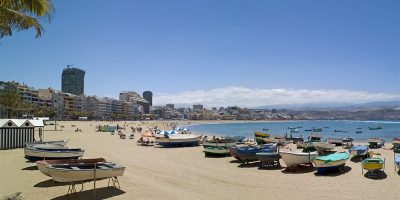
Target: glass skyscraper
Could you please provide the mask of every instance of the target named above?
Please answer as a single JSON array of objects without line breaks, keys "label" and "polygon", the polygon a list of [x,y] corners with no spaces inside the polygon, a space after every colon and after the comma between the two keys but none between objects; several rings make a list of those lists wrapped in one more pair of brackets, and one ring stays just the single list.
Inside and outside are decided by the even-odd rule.
[{"label": "glass skyscraper", "polygon": [[84,81],[85,71],[77,68],[72,67],[68,67],[64,69],[62,73],[62,92],[68,93],[76,95],[83,95],[84,93]]}]

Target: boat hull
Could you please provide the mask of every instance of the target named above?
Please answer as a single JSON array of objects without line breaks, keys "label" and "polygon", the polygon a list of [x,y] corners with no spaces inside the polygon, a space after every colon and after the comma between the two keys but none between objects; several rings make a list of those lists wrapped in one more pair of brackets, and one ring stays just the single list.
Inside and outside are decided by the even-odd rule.
[{"label": "boat hull", "polygon": [[275,152],[259,152],[261,153],[256,153],[257,158],[262,162],[272,162],[280,159],[280,157],[279,153]]},{"label": "boat hull", "polygon": [[222,147],[204,147],[204,150],[205,156],[226,156],[230,154],[228,148]]},{"label": "boat hull", "polygon": [[25,158],[26,158],[31,161],[34,161],[46,159],[76,159],[83,156],[84,152],[84,150],[76,151],[48,151],[39,149],[31,148],[26,148],[28,147],[24,148]]},{"label": "boat hull", "polygon": [[58,141],[54,141],[40,142],[29,142],[25,143],[26,146],[30,146],[43,145],[52,145],[65,147],[68,144],[69,140],[62,140]]},{"label": "boat hull", "polygon": [[49,165],[58,164],[66,164],[81,163],[90,164],[105,162],[107,161],[103,158],[95,158],[93,159],[70,159],[52,160],[46,160],[36,161],[37,166],[41,173],[42,173],[47,176],[51,176],[50,175],[48,171],[48,167]]},{"label": "boat hull", "polygon": [[314,147],[318,150],[316,151],[329,151],[334,149],[335,147],[335,145],[334,144],[322,143],[314,143]]},{"label": "boat hull", "polygon": [[156,143],[158,143],[158,145],[165,147],[173,147],[192,146],[198,146],[200,143],[201,136],[199,135],[193,136],[184,134],[182,134],[186,136],[183,136],[179,134],[177,135],[171,135],[168,137],[156,137]]},{"label": "boat hull", "polygon": [[301,152],[279,152],[279,154],[286,165],[288,167],[292,167],[303,164],[308,164],[312,162],[318,155],[318,153],[316,152],[305,153]]},{"label": "boat hull", "polygon": [[96,175],[96,179],[101,179],[115,177],[119,176],[123,176],[126,167],[122,167],[110,169],[100,169],[92,170],[94,169],[84,170],[62,169],[57,168],[49,167],[48,171],[53,180],[57,182],[72,182],[89,180],[93,180]]}]

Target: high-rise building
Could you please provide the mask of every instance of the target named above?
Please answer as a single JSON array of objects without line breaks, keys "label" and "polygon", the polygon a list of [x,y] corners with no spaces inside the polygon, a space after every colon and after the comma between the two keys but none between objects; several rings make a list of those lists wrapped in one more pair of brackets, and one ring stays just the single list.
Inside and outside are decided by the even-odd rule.
[{"label": "high-rise building", "polygon": [[151,113],[150,112],[150,106],[152,106],[152,99],[153,95],[151,91],[146,91],[144,92],[143,93],[143,98],[147,100],[146,101],[149,103],[146,105],[144,105],[143,110],[144,108],[144,113],[147,114]]},{"label": "high-rise building", "polygon": [[193,111],[198,111],[203,110],[203,105],[199,104],[194,104],[193,107]]},{"label": "high-rise building", "polygon": [[82,70],[77,68],[71,67],[67,66],[69,67],[63,69],[62,76],[62,92],[68,93],[76,95],[83,95],[84,93],[84,81],[85,71]]},{"label": "high-rise building", "polygon": [[173,110],[174,108],[174,104],[166,104],[166,107]]}]

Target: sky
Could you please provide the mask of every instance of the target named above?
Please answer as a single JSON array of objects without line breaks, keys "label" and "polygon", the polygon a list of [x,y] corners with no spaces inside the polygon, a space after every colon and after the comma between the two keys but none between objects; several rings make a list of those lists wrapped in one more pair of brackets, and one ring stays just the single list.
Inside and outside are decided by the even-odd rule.
[{"label": "sky", "polygon": [[118,92],[128,90],[140,92],[147,90],[153,91],[155,104],[173,103],[178,104],[202,103],[211,106],[241,105],[250,107],[275,104],[327,102],[360,102],[394,100],[400,100],[400,1],[392,0],[377,1],[373,0],[303,1],[241,0],[145,0],[140,1],[72,0],[68,1],[54,0],[56,12],[51,23],[43,23],[46,31],[41,38],[35,39],[33,30],[14,32],[13,36],[0,39],[0,80],[24,82],[36,88],[61,88],[61,72],[69,63],[86,71],[85,82],[85,94],[118,98]]}]

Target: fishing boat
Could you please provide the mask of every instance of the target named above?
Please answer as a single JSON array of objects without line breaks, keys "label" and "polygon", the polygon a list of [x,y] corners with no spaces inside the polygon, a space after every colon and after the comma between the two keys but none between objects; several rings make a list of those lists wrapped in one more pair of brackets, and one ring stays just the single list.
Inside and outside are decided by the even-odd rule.
[{"label": "fishing boat", "polygon": [[392,144],[395,148],[396,147],[400,146],[400,138],[394,138],[392,142]]},{"label": "fishing boat", "polygon": [[384,146],[385,141],[381,138],[369,138],[368,140],[369,146],[371,149],[374,148],[379,148],[383,146]]},{"label": "fishing boat", "polygon": [[313,161],[313,163],[317,170],[317,173],[322,173],[332,169],[338,169],[342,171],[344,171],[344,167],[346,162],[349,158],[349,153],[344,152],[342,153],[337,153],[321,156],[316,157]]},{"label": "fishing boat", "polygon": [[314,146],[314,142],[312,142],[308,141],[308,142],[303,143],[303,150],[301,151],[306,152],[310,152],[317,151],[316,147]]},{"label": "fishing boat", "polygon": [[393,149],[394,157],[395,171],[399,171],[398,170],[400,167],[400,146],[394,146]]},{"label": "fishing boat", "polygon": [[203,144],[203,145],[205,156],[225,156],[229,155],[229,147],[237,145],[236,144],[236,140],[235,140],[231,138],[221,138],[223,139],[218,138],[214,138],[214,139],[208,141],[204,141]]},{"label": "fishing boat", "polygon": [[39,145],[44,146],[42,145],[49,146],[58,146],[63,147],[67,146],[67,145],[69,141],[69,139],[67,140],[52,141],[40,142],[26,142],[25,145],[28,146],[34,146]]},{"label": "fishing boat", "polygon": [[362,145],[358,145],[356,146],[352,146],[349,150],[349,152],[352,157],[359,156],[366,156],[368,154],[368,150],[369,150],[368,146]]},{"label": "fishing boat", "polygon": [[337,146],[342,146],[343,145],[343,141],[342,138],[329,138],[328,141],[329,144],[333,144]]},{"label": "fishing boat", "polygon": [[110,178],[124,175],[125,167],[119,165],[111,162],[105,163],[82,163],[60,164],[48,165],[48,173],[54,181],[61,182],[68,182],[83,181],[88,180]]},{"label": "fishing boat", "polygon": [[279,151],[279,154],[286,165],[286,166],[290,168],[298,165],[305,164],[310,164],[318,155],[318,153],[316,152],[302,152],[284,151]]},{"label": "fishing boat", "polygon": [[256,131],[255,130],[254,134],[257,139],[257,137],[264,138],[269,137],[270,134]]},{"label": "fishing boat", "polygon": [[85,164],[102,163],[107,161],[103,158],[94,158],[92,159],[70,159],[52,160],[46,160],[36,161],[37,166],[41,173],[42,173],[47,176],[50,176],[48,171],[48,167],[49,165],[62,164],[69,164],[80,163]]},{"label": "fishing boat", "polygon": [[237,151],[237,146],[230,146],[232,147],[228,147],[229,154],[233,157],[238,160],[240,160],[240,158]]},{"label": "fishing boat", "polygon": [[363,131],[357,131],[354,133],[359,134],[363,133],[361,132]]},{"label": "fishing boat", "polygon": [[366,159],[362,161],[362,168],[368,171],[372,171],[372,173],[373,173],[378,170],[384,169],[385,164],[385,160],[386,159],[382,158],[381,154],[377,153],[371,153],[369,158],[366,158]]},{"label": "fishing boat", "polygon": [[26,158],[31,161],[33,161],[45,159],[76,159],[83,156],[84,152],[84,150],[79,148],[66,148],[64,147],[60,148],[56,148],[50,147],[52,148],[40,147],[29,147],[29,146],[24,148],[25,158]]},{"label": "fishing boat", "polygon": [[324,130],[321,128],[313,128],[312,131],[315,132],[322,132]]},{"label": "fishing boat", "polygon": [[260,152],[256,153],[256,155],[258,159],[261,163],[261,167],[265,167],[272,166],[280,167],[280,163],[279,162],[280,156],[278,152],[274,151],[275,152]]},{"label": "fishing boat", "polygon": [[305,129],[306,132],[311,132],[313,130],[311,129]]},{"label": "fishing boat", "polygon": [[317,134],[310,134],[308,138],[310,142],[321,142],[322,136],[323,135]]},{"label": "fishing boat", "polygon": [[242,147],[238,147],[236,148],[238,156],[243,163],[247,163],[253,161],[257,161],[258,159],[256,153],[263,152],[276,152],[277,148],[277,145],[275,144],[267,144],[265,145],[258,146]]},{"label": "fishing boat", "polygon": [[370,131],[371,130],[378,130],[383,128],[380,126],[376,126],[378,127],[368,127]]},{"label": "fishing boat", "polygon": [[314,146],[317,150],[319,152],[330,151],[334,149],[335,148],[335,144],[332,144],[320,142],[316,142],[315,141]]},{"label": "fishing boat", "polygon": [[343,133],[347,133],[347,131],[340,130],[336,130],[335,128],[334,132],[338,132],[338,133],[342,132]]},{"label": "fishing boat", "polygon": [[288,129],[296,129],[296,127],[294,126],[290,127],[289,125]]},{"label": "fishing boat", "polygon": [[201,135],[193,134],[192,133],[186,134],[179,134],[174,131],[165,131],[154,135],[156,136],[155,137],[155,142],[159,145],[164,147],[168,147],[187,146],[196,146],[200,144]]}]

